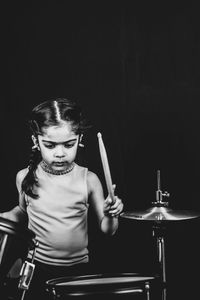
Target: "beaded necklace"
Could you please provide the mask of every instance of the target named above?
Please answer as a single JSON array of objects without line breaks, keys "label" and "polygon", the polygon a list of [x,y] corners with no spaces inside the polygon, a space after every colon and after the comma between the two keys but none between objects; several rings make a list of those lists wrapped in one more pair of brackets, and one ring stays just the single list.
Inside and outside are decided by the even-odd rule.
[{"label": "beaded necklace", "polygon": [[41,166],[44,171],[53,175],[63,175],[68,173],[72,171],[75,165],[74,161],[69,167],[70,168],[68,168],[64,170],[54,170],[47,165],[44,161],[41,161],[40,166],[41,164]]}]

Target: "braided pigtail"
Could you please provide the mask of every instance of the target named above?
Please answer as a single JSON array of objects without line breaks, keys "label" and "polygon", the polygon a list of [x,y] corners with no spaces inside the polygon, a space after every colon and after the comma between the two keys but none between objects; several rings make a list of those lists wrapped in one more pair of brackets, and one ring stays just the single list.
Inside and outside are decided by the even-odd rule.
[{"label": "braided pigtail", "polygon": [[28,169],[29,169],[27,174],[24,179],[22,183],[22,191],[25,192],[26,195],[28,195],[33,198],[36,199],[38,198],[38,195],[34,193],[34,187],[39,185],[38,184],[37,178],[35,172],[38,164],[41,160],[41,156],[40,152],[37,148],[33,148],[31,153],[30,158]]}]

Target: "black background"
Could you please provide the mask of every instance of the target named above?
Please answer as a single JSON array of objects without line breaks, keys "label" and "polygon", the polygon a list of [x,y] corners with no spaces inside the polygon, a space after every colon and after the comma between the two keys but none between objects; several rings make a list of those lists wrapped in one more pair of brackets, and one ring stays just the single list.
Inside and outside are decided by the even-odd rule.
[{"label": "black background", "polygon": [[[89,121],[93,126],[84,138],[85,148],[80,150],[79,161],[99,176],[106,190],[98,147],[97,132],[101,132],[107,150],[113,181],[117,185],[116,192],[123,200],[126,212],[138,208],[145,209],[150,207],[155,198],[157,186],[157,170],[161,171],[161,189],[170,192],[169,206],[174,209],[200,210],[199,193],[200,140],[199,136],[200,56],[200,22],[197,6],[187,5],[168,6],[155,4],[125,5],[96,3],[90,6],[83,3],[76,3],[69,5],[68,1],[50,1],[39,5],[29,2],[23,5],[16,1],[1,8],[2,31],[1,38],[2,61],[1,118],[1,187],[2,193],[0,205],[1,211],[9,209],[17,204],[17,194],[15,186],[15,176],[17,171],[27,165],[31,144],[31,140],[27,125],[28,115],[33,106],[51,97],[63,96],[75,99],[80,103]],[[104,238],[92,225],[91,234],[91,251],[92,259],[109,271],[150,273],[155,271],[156,251],[152,236],[151,225],[120,218],[120,227],[118,233],[112,238]],[[175,296],[192,298],[198,290],[199,252],[199,220],[170,223],[165,232],[167,279],[171,285],[170,300]]]}]

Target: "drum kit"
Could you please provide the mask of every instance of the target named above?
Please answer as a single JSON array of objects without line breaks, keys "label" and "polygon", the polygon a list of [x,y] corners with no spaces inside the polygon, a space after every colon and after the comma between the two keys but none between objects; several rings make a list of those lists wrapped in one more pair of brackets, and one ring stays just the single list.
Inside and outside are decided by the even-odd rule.
[{"label": "drum kit", "polygon": [[[161,191],[160,176],[160,172],[158,169],[157,174],[157,182],[156,201],[152,203],[151,207],[145,210],[139,210],[124,212],[119,216],[124,219],[129,219],[133,221],[149,223],[152,227],[152,232],[156,242],[157,253],[159,268],[159,273],[154,276],[138,276],[138,274],[132,273],[108,274],[97,274],[72,277],[65,277],[53,279],[47,281],[47,290],[51,299],[57,299],[64,300],[70,297],[80,297],[88,300],[91,295],[97,298],[104,295],[126,299],[131,296],[140,294],[144,295],[146,300],[150,300],[150,287],[155,278],[159,278],[159,284],[161,284],[161,294],[159,299],[163,300],[167,300],[166,277],[165,246],[165,229],[167,225],[176,222],[198,218],[200,214],[197,212],[185,210],[174,210],[168,207],[168,202],[163,201],[163,197],[169,197],[169,193]],[[34,254],[31,262],[27,262],[26,258],[28,254],[29,250],[36,250],[38,243],[35,239],[35,235],[31,230],[20,227],[17,223],[1,218],[0,219],[0,284],[2,289],[5,284],[6,278],[10,270],[17,260],[21,259],[23,263],[21,270],[20,278],[18,287],[23,290],[22,300],[29,285],[29,281],[31,280],[31,276],[23,278],[24,274],[33,267]]]}]

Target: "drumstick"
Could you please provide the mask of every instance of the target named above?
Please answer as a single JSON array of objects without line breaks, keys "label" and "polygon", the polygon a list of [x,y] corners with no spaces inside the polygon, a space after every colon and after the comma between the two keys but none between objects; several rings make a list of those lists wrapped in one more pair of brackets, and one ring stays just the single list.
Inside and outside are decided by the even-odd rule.
[{"label": "drumstick", "polygon": [[100,132],[97,134],[99,145],[100,154],[103,167],[105,179],[107,187],[108,192],[111,199],[112,199],[112,203],[114,204],[116,200],[115,199],[114,192],[111,175],[109,166],[107,156],[106,150],[103,142],[101,133]]}]

